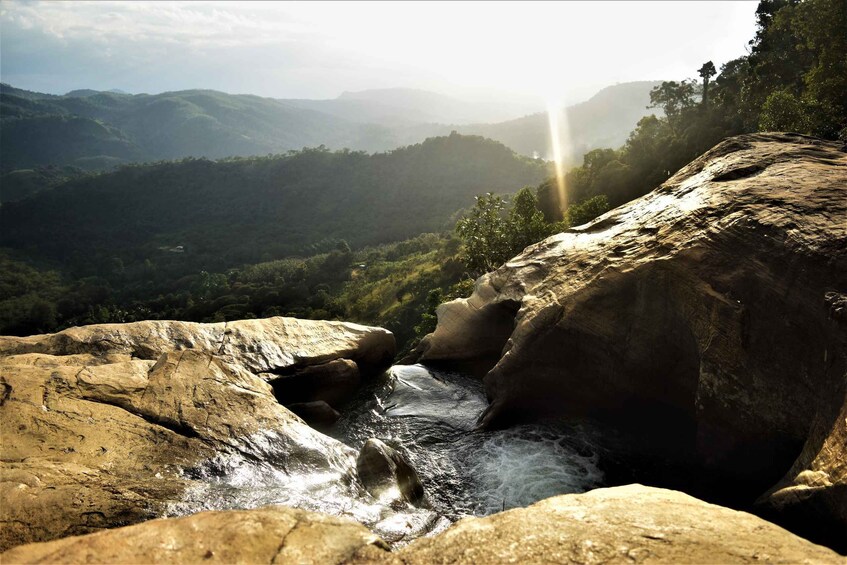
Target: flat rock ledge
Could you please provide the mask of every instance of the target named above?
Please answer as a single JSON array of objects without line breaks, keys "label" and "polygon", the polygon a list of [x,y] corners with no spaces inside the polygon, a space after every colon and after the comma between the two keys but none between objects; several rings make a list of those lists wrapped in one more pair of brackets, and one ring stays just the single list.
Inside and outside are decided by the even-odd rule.
[{"label": "flat rock ledge", "polygon": [[559,563],[588,565],[606,563],[744,563],[845,564],[847,560],[827,548],[813,544],[755,516],[712,505],[678,492],[636,485],[595,490],[585,494],[557,496],[532,505],[483,518],[466,518],[436,536],[420,539],[395,552],[356,522],[278,506],[246,511],[206,512],[183,518],[158,520],[84,536],[21,546],[0,555],[2,563],[310,563],[475,564],[486,563]]},{"label": "flat rock ledge", "polygon": [[161,516],[197,482],[189,472],[214,458],[229,457],[263,462],[296,472],[298,466],[328,471],[343,477],[355,476],[355,451],[311,428],[281,404],[270,381],[278,376],[341,360],[366,372],[389,365],[395,351],[394,337],[385,330],[344,323],[275,318],[214,324],[162,321],[84,326],[52,334],[18,338],[0,336],[0,424],[3,438],[0,447],[0,551],[24,543],[47,540],[131,524]]},{"label": "flat rock ledge", "polygon": [[847,551],[847,154],[841,144],[789,133],[762,133],[729,138],[689,164],[650,194],[530,247],[497,270],[478,279],[472,297],[440,305],[436,330],[423,340],[413,359],[450,368],[475,367],[483,376],[490,404],[482,423],[495,428],[542,413],[577,419],[592,418],[619,426],[641,440],[643,452],[659,447],[659,456],[688,471],[674,475],[691,477],[687,486],[654,475],[628,478],[683,489],[713,500],[753,509],[807,536]]}]

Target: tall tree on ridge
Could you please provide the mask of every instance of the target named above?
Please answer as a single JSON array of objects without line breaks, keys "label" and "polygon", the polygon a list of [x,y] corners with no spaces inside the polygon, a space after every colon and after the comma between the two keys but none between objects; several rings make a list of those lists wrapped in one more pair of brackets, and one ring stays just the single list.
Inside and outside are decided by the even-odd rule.
[{"label": "tall tree on ridge", "polygon": [[716,69],[712,61],[708,61],[698,70],[699,76],[703,79],[702,100],[701,104],[705,107],[708,103],[708,90],[711,77],[717,74]]}]

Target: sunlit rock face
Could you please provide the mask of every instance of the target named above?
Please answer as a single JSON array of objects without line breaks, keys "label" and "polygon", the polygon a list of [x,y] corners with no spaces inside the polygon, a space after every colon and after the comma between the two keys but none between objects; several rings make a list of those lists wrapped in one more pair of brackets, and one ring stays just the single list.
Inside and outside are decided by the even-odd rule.
[{"label": "sunlit rock face", "polygon": [[371,370],[393,357],[394,337],[385,330],[349,324],[273,318],[216,324],[173,322],[143,322],[74,328],[55,334],[22,338],[0,337],[0,419],[2,423],[2,482],[0,486],[0,548],[138,522],[162,514],[180,501],[217,467],[242,467],[250,465],[280,474],[280,486],[306,476],[335,485],[355,483],[355,451],[315,431],[279,403],[265,376],[343,359]]},{"label": "sunlit rock face", "polygon": [[18,547],[2,555],[3,563],[174,563],[252,563],[256,564],[289,563],[321,565],[347,563],[352,560],[375,561],[386,556],[385,543],[363,526],[352,521],[283,507],[268,507],[254,510],[205,512],[182,518],[149,521],[141,524],[95,534]]},{"label": "sunlit rock face", "polygon": [[592,564],[619,563],[782,563],[815,564],[844,563],[844,558],[753,515],[715,506],[675,491],[632,485],[550,498],[529,506],[481,518],[466,518],[435,536],[421,538],[398,550],[390,551],[385,543],[356,522],[282,507],[202,513],[177,519],[157,520],[89,535],[21,546],[0,555],[3,563],[205,563],[404,564],[557,563]]},{"label": "sunlit rock face", "polygon": [[458,366],[486,364],[485,387],[491,403],[482,423],[496,427],[540,412],[618,422],[671,459],[694,470],[690,478],[701,494],[746,505],[767,491],[758,503],[779,519],[819,539],[847,539],[847,448],[844,410],[847,369],[847,156],[840,145],[796,134],[751,134],[728,139],[688,165],[656,190],[593,221],[533,245],[499,269],[478,279],[472,297],[441,305],[437,330],[425,339],[418,351],[420,362]]},{"label": "sunlit rock face", "polygon": [[843,563],[844,559],[831,550],[814,544],[753,515],[709,504],[679,492],[636,485],[630,485],[550,498],[525,508],[516,509],[483,518],[472,518],[461,521],[437,536],[419,539],[401,550],[398,556],[403,564],[550,563],[600,564],[607,563]]}]

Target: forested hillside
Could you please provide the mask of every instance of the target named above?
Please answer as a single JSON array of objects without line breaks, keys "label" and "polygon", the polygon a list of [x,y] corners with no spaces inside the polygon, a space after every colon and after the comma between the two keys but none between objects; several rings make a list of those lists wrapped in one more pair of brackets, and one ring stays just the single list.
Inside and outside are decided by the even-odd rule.
[{"label": "forested hillside", "polygon": [[246,95],[232,95],[206,90],[172,92],[155,95],[132,95],[109,92],[83,92],[79,95],[53,96],[27,92],[3,84],[0,88],[0,115],[2,119],[2,167],[4,171],[41,165],[71,165],[91,169],[104,169],[120,163],[184,158],[189,156],[215,158],[239,155],[261,155],[323,144],[339,148],[356,145],[356,132],[361,126],[324,113],[295,107],[277,100]]},{"label": "forested hillside", "polygon": [[488,191],[510,192],[523,185],[538,183],[549,174],[546,163],[521,157],[497,142],[454,134],[390,152],[370,155],[360,152],[311,149],[280,156],[213,161],[198,159],[123,167],[112,173],[83,177],[19,202],[0,206],[1,245],[24,251],[31,257],[60,262],[80,274],[97,274],[119,261],[128,266],[149,260],[168,265],[174,274],[200,269],[221,270],[234,265],[297,255],[311,255],[344,239],[354,248],[406,239],[421,233],[452,228],[456,212],[473,204],[474,195]]}]

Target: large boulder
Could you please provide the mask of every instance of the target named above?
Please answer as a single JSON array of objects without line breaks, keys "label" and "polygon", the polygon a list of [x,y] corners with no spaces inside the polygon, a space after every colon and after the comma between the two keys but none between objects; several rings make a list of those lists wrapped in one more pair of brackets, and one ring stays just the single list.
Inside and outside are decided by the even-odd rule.
[{"label": "large boulder", "polygon": [[206,512],[183,518],[159,520],[83,536],[21,546],[0,555],[2,563],[388,563],[395,564],[560,563],[589,564],[614,563],[752,563],[843,564],[846,560],[825,547],[816,545],[755,516],[706,503],[678,492],[633,485],[551,498],[531,506],[481,518],[466,518],[436,536],[421,538],[392,553],[384,543],[360,525],[341,519],[278,507],[242,511]]},{"label": "large boulder", "polygon": [[195,349],[211,353],[254,374],[291,374],[298,369],[347,358],[370,370],[388,365],[395,354],[394,336],[387,330],[345,322],[302,320],[293,318],[276,317],[272,318],[206,324],[175,321],[147,321],[123,324],[102,324],[70,328],[59,333],[24,337],[0,337],[0,355],[16,355],[27,353],[42,353],[52,355],[65,355],[84,353],[96,355],[125,354],[137,359],[156,360],[164,352],[187,349]]},{"label": "large boulder", "polygon": [[0,421],[2,428],[0,498],[0,548],[134,523],[164,514],[195,484],[210,461],[257,461],[291,473],[321,470],[328,476],[355,477],[355,451],[311,429],[278,402],[269,383],[258,376],[345,358],[373,367],[392,358],[394,338],[385,330],[348,324],[276,318],[217,324],[158,322],[87,326],[43,336],[0,338]]},{"label": "large boulder", "polygon": [[119,563],[244,563],[259,564],[288,563],[321,565],[346,563],[352,560],[374,561],[384,557],[386,544],[361,525],[349,520],[283,507],[268,507],[254,510],[205,512],[182,518],[153,520],[145,523],[83,536],[21,546],[2,554],[2,563],[51,563],[55,564],[94,563],[106,564]]},{"label": "large boulder", "polygon": [[787,563],[804,564],[845,563],[845,559],[827,548],[816,545],[753,515],[709,504],[679,492],[633,485],[549,498],[526,508],[516,509],[483,518],[469,518],[461,521],[439,535],[419,539],[402,549],[397,555],[403,564],[555,563],[603,564],[608,563]]},{"label": "large boulder", "polygon": [[812,535],[843,546],[847,541],[847,448],[844,413],[847,351],[847,157],[840,145],[794,134],[756,134],[730,138],[689,164],[652,193],[580,226],[535,244],[494,272],[479,278],[472,297],[439,306],[436,332],[424,339],[416,354],[423,363],[484,367],[486,390],[491,403],[481,422],[494,427],[541,412],[576,418],[591,417],[618,424],[642,439],[645,448],[660,445],[669,461],[691,471],[689,486],[701,495],[745,506],[759,498],[759,507]]}]

